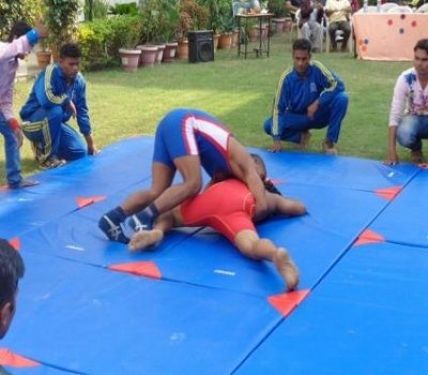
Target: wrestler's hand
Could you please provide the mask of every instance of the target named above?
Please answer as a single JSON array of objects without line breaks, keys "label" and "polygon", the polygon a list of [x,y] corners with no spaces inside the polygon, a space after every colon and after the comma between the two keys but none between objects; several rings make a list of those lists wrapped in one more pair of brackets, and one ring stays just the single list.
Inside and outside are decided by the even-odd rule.
[{"label": "wrestler's hand", "polygon": [[312,103],[312,104],[308,106],[307,111],[307,115],[312,121],[315,115],[315,114],[319,108],[319,100],[317,100]]},{"label": "wrestler's hand", "polygon": [[269,151],[274,152],[280,152],[282,149],[282,145],[280,140],[274,140],[272,145],[269,150]]}]

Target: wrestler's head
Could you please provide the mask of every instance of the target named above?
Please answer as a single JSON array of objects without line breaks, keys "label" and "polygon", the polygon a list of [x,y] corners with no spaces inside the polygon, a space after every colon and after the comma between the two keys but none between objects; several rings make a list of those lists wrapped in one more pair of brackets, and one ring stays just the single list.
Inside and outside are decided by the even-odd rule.
[{"label": "wrestler's head", "polygon": [[258,154],[252,153],[250,154],[255,164],[257,173],[258,173],[262,180],[264,181],[266,178],[267,173],[266,166],[263,160]]},{"label": "wrestler's head", "polygon": [[269,178],[267,178],[267,171],[266,166],[263,159],[257,154],[252,153],[250,154],[255,164],[257,173],[258,173],[264,184],[265,188],[267,191],[275,194],[282,195],[280,191],[277,189]]}]

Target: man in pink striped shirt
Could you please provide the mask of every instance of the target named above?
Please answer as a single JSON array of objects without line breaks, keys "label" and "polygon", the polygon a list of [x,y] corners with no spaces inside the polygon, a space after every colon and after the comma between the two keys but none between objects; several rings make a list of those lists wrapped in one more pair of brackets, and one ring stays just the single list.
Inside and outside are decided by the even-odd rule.
[{"label": "man in pink striped shirt", "polygon": [[388,154],[385,163],[391,165],[397,164],[399,160],[396,148],[396,141],[402,146],[411,149],[411,160],[415,163],[420,163],[424,162],[422,150],[422,139],[428,139],[428,39],[420,39],[414,47],[414,58],[413,67],[403,72],[397,80],[392,101],[389,120]]},{"label": "man in pink striped shirt", "polygon": [[13,27],[11,31],[8,44],[0,41],[0,133],[4,136],[5,144],[6,175],[8,187],[12,189],[27,187],[35,185],[35,181],[23,179],[21,174],[19,149],[22,145],[23,139],[21,128],[18,120],[14,117],[13,110],[13,91],[15,78],[18,65],[18,59],[24,58],[31,50],[34,45],[38,42],[39,38],[47,36],[47,31],[44,25],[40,24],[37,28],[32,28],[23,21],[18,21]]}]

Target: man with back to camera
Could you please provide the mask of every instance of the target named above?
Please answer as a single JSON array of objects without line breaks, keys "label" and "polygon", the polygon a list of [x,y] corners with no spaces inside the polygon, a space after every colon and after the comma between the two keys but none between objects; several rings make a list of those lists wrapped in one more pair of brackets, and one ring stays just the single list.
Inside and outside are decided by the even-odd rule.
[{"label": "man with back to camera", "polygon": [[410,154],[412,162],[417,163],[423,163],[424,159],[422,148],[422,139],[428,139],[428,39],[421,39],[416,44],[414,48],[414,54],[413,67],[401,73],[396,82],[393,95],[389,119],[388,144],[388,154],[385,163],[391,165],[397,164],[399,161],[396,146],[397,141],[402,146],[410,149]]},{"label": "man with back to camera", "polygon": [[[72,161],[88,155],[96,154],[97,150],[92,137],[92,129],[89,117],[86,96],[86,83],[84,77],[79,71],[81,52],[79,46],[74,43],[66,43],[60,49],[59,62],[48,66],[37,78],[29,97],[27,101],[20,111],[20,116],[24,122],[23,130],[26,137],[32,142],[34,151],[41,168],[47,169],[61,166],[67,161]],[[85,143],[77,132],[67,122],[72,117],[76,117],[79,129],[85,139]]]},{"label": "man with back to camera", "polygon": [[322,150],[327,154],[336,155],[337,151],[335,146],[338,140],[343,119],[347,113],[348,99],[343,82],[337,76],[318,61],[311,61],[311,42],[305,39],[297,39],[293,44],[292,50],[293,58],[293,67],[286,70],[281,76],[277,87],[272,116],[265,121],[264,126],[265,132],[273,137],[272,152],[279,152],[282,148],[281,141],[288,141],[299,144],[303,148],[307,147],[310,136],[309,130],[327,127],[327,134],[322,143]]}]

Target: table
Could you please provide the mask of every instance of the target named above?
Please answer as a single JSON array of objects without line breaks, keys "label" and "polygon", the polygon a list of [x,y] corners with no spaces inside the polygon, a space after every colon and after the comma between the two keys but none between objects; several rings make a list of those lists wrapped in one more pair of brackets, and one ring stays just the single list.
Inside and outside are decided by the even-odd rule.
[{"label": "table", "polygon": [[[242,52],[241,49],[241,45],[244,44],[244,58],[247,59],[248,47],[248,39],[246,33],[248,20],[254,19],[259,21],[259,33],[258,40],[259,48],[255,50],[257,57],[262,56],[264,52],[268,58],[270,50],[271,24],[271,20],[274,15],[271,13],[260,14],[240,14],[236,15],[239,30],[238,51],[238,57],[240,57]],[[266,49],[264,46],[262,28],[263,21],[268,21],[267,44]],[[245,21],[245,26],[241,28],[241,21]]]},{"label": "table", "polygon": [[413,48],[419,39],[426,38],[428,34],[428,14],[416,13],[355,13],[352,18],[353,27],[355,35],[356,45],[358,57],[365,60],[404,61],[414,60]]}]

